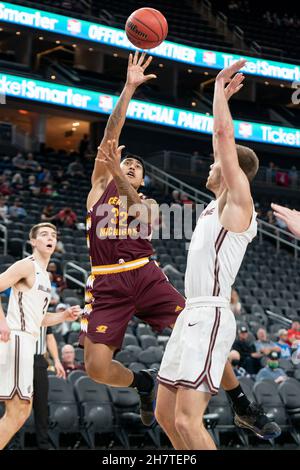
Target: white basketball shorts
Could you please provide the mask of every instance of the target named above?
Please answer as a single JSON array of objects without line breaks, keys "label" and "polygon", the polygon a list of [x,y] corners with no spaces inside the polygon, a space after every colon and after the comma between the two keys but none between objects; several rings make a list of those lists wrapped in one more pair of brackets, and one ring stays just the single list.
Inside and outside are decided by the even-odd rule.
[{"label": "white basketball shorts", "polygon": [[188,300],[185,309],[180,313],[166,348],[158,375],[158,381],[162,384],[177,387],[185,387],[217,395],[222,378],[224,367],[236,335],[236,324],[234,316],[226,299],[215,297],[200,297]]},{"label": "white basketball shorts", "polygon": [[11,331],[10,340],[5,343],[0,341],[0,401],[10,400],[16,393],[22,400],[31,400],[33,393],[33,365],[36,342],[36,338],[28,333],[17,331]]}]

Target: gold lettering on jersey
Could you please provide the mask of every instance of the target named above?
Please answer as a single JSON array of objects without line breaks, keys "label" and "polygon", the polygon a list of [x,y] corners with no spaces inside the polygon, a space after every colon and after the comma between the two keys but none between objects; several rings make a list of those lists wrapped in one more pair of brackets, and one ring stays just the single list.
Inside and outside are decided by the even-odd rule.
[{"label": "gold lettering on jersey", "polygon": [[140,235],[136,228],[121,228],[105,227],[101,227],[100,230],[100,237],[120,236],[128,236],[132,237]]}]

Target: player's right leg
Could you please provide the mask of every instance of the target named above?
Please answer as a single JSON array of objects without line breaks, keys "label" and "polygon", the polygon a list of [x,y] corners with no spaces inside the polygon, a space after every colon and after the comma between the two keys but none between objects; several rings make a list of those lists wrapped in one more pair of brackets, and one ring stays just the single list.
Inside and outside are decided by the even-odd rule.
[{"label": "player's right leg", "polygon": [[176,401],[177,389],[174,387],[170,387],[159,383],[156,402],[155,415],[157,421],[168,437],[173,446],[177,450],[186,450],[188,449],[187,445],[176,429],[175,416]]},{"label": "player's right leg", "polygon": [[130,386],[133,380],[133,372],[125,367],[120,363],[112,359],[116,347],[111,346],[99,343],[93,343],[87,336],[84,341],[84,347],[85,367],[88,374],[94,381],[105,384],[118,387],[125,387]]},{"label": "player's right leg", "polygon": [[5,401],[5,412],[4,416],[0,420],[0,449],[2,450],[8,443],[14,435],[23,425],[29,416],[31,411],[32,404],[32,400],[29,401],[20,399],[16,393],[11,399]]}]

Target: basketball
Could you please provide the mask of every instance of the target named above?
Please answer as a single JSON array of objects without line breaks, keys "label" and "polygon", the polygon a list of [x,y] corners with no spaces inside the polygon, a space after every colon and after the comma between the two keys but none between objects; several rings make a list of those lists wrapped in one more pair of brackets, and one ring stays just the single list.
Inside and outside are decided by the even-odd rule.
[{"label": "basketball", "polygon": [[165,39],[168,33],[168,24],[166,19],[160,11],[152,8],[140,8],[132,13],[127,20],[125,27],[126,34],[130,42],[135,46],[144,49],[149,49],[154,48],[161,44]]}]

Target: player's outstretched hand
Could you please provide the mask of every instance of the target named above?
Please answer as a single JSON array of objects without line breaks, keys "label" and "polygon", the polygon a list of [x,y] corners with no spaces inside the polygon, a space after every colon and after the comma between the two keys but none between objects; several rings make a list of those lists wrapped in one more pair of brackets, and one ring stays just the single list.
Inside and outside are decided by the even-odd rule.
[{"label": "player's outstretched hand", "polygon": [[245,77],[242,73],[238,73],[230,80],[225,89],[225,94],[228,101],[233,95],[240,91],[240,90],[243,86],[243,82]]},{"label": "player's outstretched hand", "polygon": [[135,50],[135,54],[130,53],[128,62],[127,77],[126,84],[133,87],[137,88],[137,87],[151,79],[157,78],[155,74],[144,75],[144,73],[150,64],[152,60],[152,55],[146,58],[146,54],[144,51],[139,57],[139,52]]},{"label": "player's outstretched hand", "polygon": [[280,205],[272,203],[271,206],[274,212],[275,217],[284,221],[286,224],[288,228],[295,236],[300,237],[300,212],[295,210],[295,209],[292,210],[286,207],[284,207]]},{"label": "player's outstretched hand", "polygon": [[247,61],[243,59],[240,59],[229,66],[221,70],[218,74],[216,78],[217,83],[218,82],[222,81],[224,85],[231,81],[231,77],[244,67]]},{"label": "player's outstretched hand", "polygon": [[0,321],[0,341],[7,342],[9,341],[10,337],[10,328],[9,328],[5,319],[4,319]]},{"label": "player's outstretched hand", "polygon": [[68,308],[64,311],[64,320],[67,321],[76,321],[82,312],[82,311],[79,305],[75,305],[77,306],[72,306]]}]

